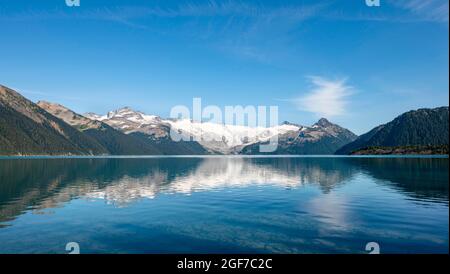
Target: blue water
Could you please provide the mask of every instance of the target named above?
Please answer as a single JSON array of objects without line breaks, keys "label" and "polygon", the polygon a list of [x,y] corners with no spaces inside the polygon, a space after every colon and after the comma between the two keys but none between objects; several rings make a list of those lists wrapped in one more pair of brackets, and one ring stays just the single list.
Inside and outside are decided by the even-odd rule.
[{"label": "blue water", "polygon": [[416,157],[255,157],[171,157],[117,158],[4,158],[0,159],[0,253],[67,253],[64,246],[69,242],[78,242],[82,253],[366,253],[365,246],[367,242],[378,242],[382,253],[448,253],[449,231],[448,158]]}]

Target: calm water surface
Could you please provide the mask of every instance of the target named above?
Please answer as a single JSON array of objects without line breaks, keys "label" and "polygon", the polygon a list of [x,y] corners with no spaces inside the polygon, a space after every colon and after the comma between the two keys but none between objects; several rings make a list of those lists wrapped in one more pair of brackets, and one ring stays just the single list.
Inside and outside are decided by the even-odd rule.
[{"label": "calm water surface", "polygon": [[449,175],[448,158],[334,158],[330,157],[266,158],[214,158],[111,158],[77,159],[0,159],[0,253],[66,253],[65,246],[68,242],[78,242],[82,253],[363,253],[367,242],[378,241],[382,253],[449,253]]}]

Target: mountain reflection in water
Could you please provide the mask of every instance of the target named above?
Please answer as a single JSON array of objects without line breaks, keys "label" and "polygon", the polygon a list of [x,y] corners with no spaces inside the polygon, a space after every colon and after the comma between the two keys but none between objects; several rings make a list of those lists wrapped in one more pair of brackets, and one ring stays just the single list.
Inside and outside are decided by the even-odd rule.
[{"label": "mountain reflection in water", "polygon": [[[22,246],[8,239],[21,233],[35,233],[34,229],[56,229],[58,225],[50,226],[51,221],[57,223],[61,229],[72,229],[66,218],[72,214],[76,229],[88,229],[90,214],[114,223],[96,224],[107,230],[101,234],[105,237],[118,226],[130,225],[126,231],[142,237],[156,237],[157,232],[148,229],[153,226],[164,227],[167,242],[151,248],[145,246],[136,250],[136,245],[116,244],[117,236],[100,242],[114,245],[117,252],[135,253],[172,252],[353,252],[349,245],[359,247],[362,242],[377,236],[386,242],[393,241],[391,248],[393,252],[404,252],[404,246],[415,242],[411,238],[416,237],[416,249],[410,252],[440,252],[448,247],[448,158],[375,158],[329,157],[256,158],[222,157],[192,158],[126,158],[0,159],[0,240],[4,241],[3,252],[46,252],[32,249],[31,239],[23,239]],[[53,214],[60,211],[58,217],[66,221],[42,218],[50,222],[48,227],[29,219],[29,214]],[[81,209],[64,209],[75,200],[90,209],[84,214]],[[46,241],[64,241],[56,235],[63,232],[57,230],[54,235],[48,232]],[[98,244],[90,247],[90,252],[110,252]],[[178,241],[190,239],[191,244],[183,247],[173,245]],[[94,237],[100,230],[92,228],[84,237]],[[136,225],[142,225],[145,233],[134,231]],[[49,244],[48,252],[54,252],[54,246]],[[103,200],[107,207],[98,206]],[[16,231],[23,223],[26,227]],[[191,239],[202,235],[198,241]],[[207,241],[215,241],[213,246]]]},{"label": "mountain reflection in water", "polygon": [[127,158],[123,159],[105,158],[91,159],[52,159],[4,160],[0,161],[0,221],[10,219],[29,207],[36,209],[50,208],[78,197],[105,199],[109,203],[119,207],[126,206],[136,200],[144,198],[153,198],[162,193],[178,193],[189,194],[193,192],[240,187],[251,185],[271,185],[286,188],[294,188],[309,184],[315,184],[325,193],[329,193],[336,187],[347,182],[358,173],[365,173],[376,179],[380,184],[384,184],[419,199],[442,201],[448,201],[448,159],[416,158],[188,158]]}]

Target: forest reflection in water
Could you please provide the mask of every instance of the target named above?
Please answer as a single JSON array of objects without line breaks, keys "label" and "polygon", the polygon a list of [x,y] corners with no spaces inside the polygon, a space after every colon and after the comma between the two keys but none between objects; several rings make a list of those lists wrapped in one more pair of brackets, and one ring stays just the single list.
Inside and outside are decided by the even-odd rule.
[{"label": "forest reflection in water", "polygon": [[129,158],[122,159],[108,158],[76,159],[22,159],[0,160],[0,222],[9,220],[29,208],[36,210],[55,207],[77,197],[105,199],[109,203],[119,207],[126,206],[136,200],[144,198],[153,198],[162,193],[176,193],[189,194],[193,192],[215,190],[253,185],[268,185],[286,188],[297,188],[309,184],[316,185],[324,193],[329,193],[341,185],[346,183],[359,174],[363,174],[372,178],[378,183],[397,190],[415,199],[448,203],[448,158],[320,158],[299,157],[299,158]]}]

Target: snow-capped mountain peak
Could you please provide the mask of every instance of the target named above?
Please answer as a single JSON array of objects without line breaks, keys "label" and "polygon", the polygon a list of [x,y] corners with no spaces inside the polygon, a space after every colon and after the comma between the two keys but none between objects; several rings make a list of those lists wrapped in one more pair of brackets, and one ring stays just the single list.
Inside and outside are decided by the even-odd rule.
[{"label": "snow-capped mountain peak", "polygon": [[140,111],[136,111],[129,107],[123,107],[109,112],[105,115],[101,115],[90,113],[85,114],[85,116],[91,119],[98,120],[102,121],[116,129],[128,134],[135,132],[143,133],[152,137],[153,138],[158,138],[167,137],[170,132],[170,128],[168,126],[159,116],[153,115],[148,115]]},{"label": "snow-capped mountain peak", "polygon": [[107,119],[114,119],[121,118],[126,119],[133,122],[140,123],[150,123],[154,122],[159,119],[159,117],[154,115],[147,115],[142,112],[133,110],[129,107],[124,107],[107,113]]},{"label": "snow-capped mountain peak", "polygon": [[234,153],[240,153],[242,149],[251,145],[255,145],[269,141],[273,137],[278,137],[284,142],[290,143],[307,142],[315,142],[326,136],[331,136],[336,137],[342,133],[342,129],[323,118],[321,119],[311,127],[307,127],[287,122],[271,127],[252,127],[237,125],[220,124],[209,122],[199,122],[188,119],[163,119],[155,115],[148,115],[142,112],[133,110],[129,107],[125,107],[110,112],[103,116],[91,113],[85,114],[88,118],[105,122],[111,126],[128,134],[138,132],[147,135],[150,139],[157,140],[161,138],[171,139],[171,133],[176,132],[186,139],[197,142],[210,152],[227,154]]},{"label": "snow-capped mountain peak", "polygon": [[158,116],[150,115],[146,115],[143,113],[138,111],[134,111],[134,110],[128,107],[124,107],[119,109],[111,111],[110,111],[105,115],[99,115],[95,113],[91,112],[85,113],[84,116],[91,119],[95,120],[118,119],[125,119],[134,122],[138,123],[151,122],[159,118]]}]

